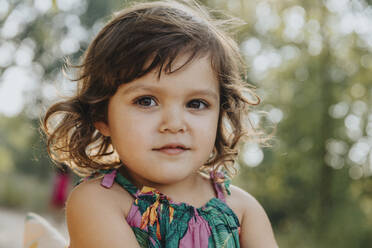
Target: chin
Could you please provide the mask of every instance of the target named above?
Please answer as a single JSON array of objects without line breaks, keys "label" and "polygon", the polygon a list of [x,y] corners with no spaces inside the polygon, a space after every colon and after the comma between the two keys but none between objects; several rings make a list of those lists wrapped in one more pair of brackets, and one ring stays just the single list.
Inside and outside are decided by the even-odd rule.
[{"label": "chin", "polygon": [[168,173],[156,176],[157,177],[153,177],[153,180],[150,180],[158,184],[172,184],[177,183],[185,179],[193,173],[184,173],[176,172],[174,173]]}]

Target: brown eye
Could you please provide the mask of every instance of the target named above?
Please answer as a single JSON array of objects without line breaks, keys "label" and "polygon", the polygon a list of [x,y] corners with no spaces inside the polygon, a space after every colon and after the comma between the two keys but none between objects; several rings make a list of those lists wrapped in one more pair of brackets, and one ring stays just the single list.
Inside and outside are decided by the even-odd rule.
[{"label": "brown eye", "polygon": [[134,103],[141,106],[148,107],[157,105],[156,104],[156,102],[152,97],[148,96],[144,96],[146,97],[141,97],[137,99],[136,99]]},{"label": "brown eye", "polygon": [[197,99],[190,101],[187,105],[187,107],[195,109],[204,109],[209,107],[209,105],[205,102],[201,100]]}]

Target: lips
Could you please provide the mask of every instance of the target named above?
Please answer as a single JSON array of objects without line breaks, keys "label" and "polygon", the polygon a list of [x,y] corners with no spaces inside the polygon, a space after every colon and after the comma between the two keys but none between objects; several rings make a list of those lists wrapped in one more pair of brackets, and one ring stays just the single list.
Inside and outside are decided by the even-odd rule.
[{"label": "lips", "polygon": [[171,144],[167,144],[159,148],[152,149],[155,150],[170,149],[176,149],[189,150],[191,149],[186,146],[180,143],[173,143]]},{"label": "lips", "polygon": [[190,150],[191,149],[183,144],[179,143],[171,143],[173,144],[168,144],[164,145],[159,148],[152,149],[155,151],[157,151],[170,155],[175,155],[180,154],[188,150]]}]

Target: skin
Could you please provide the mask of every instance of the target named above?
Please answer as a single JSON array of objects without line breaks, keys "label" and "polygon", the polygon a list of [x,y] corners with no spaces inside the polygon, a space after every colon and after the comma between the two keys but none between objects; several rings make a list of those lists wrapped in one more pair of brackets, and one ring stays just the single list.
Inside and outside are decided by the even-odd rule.
[{"label": "skin", "polygon": [[[219,112],[219,85],[210,65],[208,56],[196,61],[177,72],[170,74],[163,74],[158,80],[156,70],[128,84],[121,85],[109,102],[108,111],[108,123],[101,122],[96,124],[102,134],[111,137],[113,145],[121,160],[126,165],[127,173],[136,184],[140,186],[144,185],[151,186],[168,193],[177,188],[185,188],[195,184],[195,173],[208,158],[213,149],[217,128]],[[156,149],[172,143],[181,143],[188,149],[177,155],[169,155]],[[182,64],[187,57],[180,57],[175,64],[175,69]]]},{"label": "skin", "polygon": [[[215,142],[219,112],[219,88],[218,81],[211,67],[210,58],[206,56],[195,60],[190,64],[171,74],[163,74],[158,80],[156,70],[130,83],[121,85],[109,102],[108,111],[108,121],[96,123],[96,127],[103,135],[111,137],[113,145],[124,165],[119,171],[139,187],[146,186],[154,187],[175,201],[186,202],[196,207],[202,206],[216,195],[209,179],[203,178],[196,172],[208,159]],[[100,186],[100,179],[84,182],[74,189],[67,202],[66,213],[71,243],[71,248],[80,247],[96,248],[101,247],[121,247],[124,243],[128,247],[138,247],[135,237],[125,219],[133,202],[133,197],[116,183],[110,190]],[[237,215],[241,224],[241,247],[263,248],[277,247],[269,221],[262,207],[251,195],[232,185],[232,194],[226,198],[227,203]],[[170,143],[182,143],[188,150],[157,150]],[[187,57],[181,55],[173,66],[181,65]]]}]

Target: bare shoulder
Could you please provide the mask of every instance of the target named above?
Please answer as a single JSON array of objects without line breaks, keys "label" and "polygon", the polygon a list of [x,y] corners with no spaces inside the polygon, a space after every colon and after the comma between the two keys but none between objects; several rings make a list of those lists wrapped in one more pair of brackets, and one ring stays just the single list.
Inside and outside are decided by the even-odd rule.
[{"label": "bare shoulder", "polygon": [[122,247],[124,242],[130,244],[134,247],[139,246],[130,227],[125,220],[125,214],[129,209],[133,200],[128,193],[117,185],[109,189],[104,188],[100,184],[100,179],[92,179],[92,180],[84,182],[74,188],[69,197],[66,204],[66,217],[70,240],[70,248],[83,247]]},{"label": "bare shoulder", "polygon": [[101,185],[102,178],[96,178],[88,181],[84,181],[73,189],[68,199],[67,204],[71,201],[75,203],[79,203],[90,202],[98,204],[103,204],[109,207],[120,209],[125,215],[128,212],[132,202],[133,202],[132,196],[125,190],[115,183],[113,185],[111,188],[106,188]]},{"label": "bare shoulder", "polygon": [[228,205],[230,206],[237,216],[240,222],[242,222],[243,218],[243,217],[248,210],[249,209],[253,209],[258,208],[261,206],[260,205],[257,201],[252,195],[238,187],[233,185],[230,186],[231,195],[227,195],[226,200]]},{"label": "bare shoulder", "polygon": [[265,211],[261,205],[252,195],[236,186],[233,185],[230,187],[231,195],[226,198],[227,203],[233,210],[236,214],[239,219],[241,226],[241,232],[240,239],[241,247],[260,248],[276,248],[278,247],[275,240],[270,221]]}]

